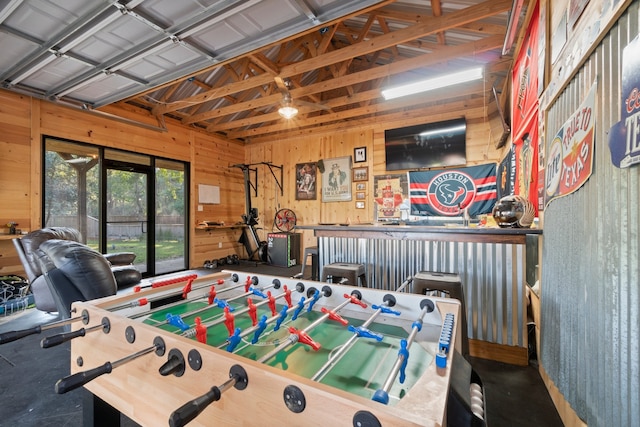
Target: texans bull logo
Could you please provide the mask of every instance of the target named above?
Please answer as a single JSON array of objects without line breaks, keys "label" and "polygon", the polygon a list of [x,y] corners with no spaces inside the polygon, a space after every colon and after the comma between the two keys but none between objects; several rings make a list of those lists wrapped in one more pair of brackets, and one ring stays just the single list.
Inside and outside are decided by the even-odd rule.
[{"label": "texans bull logo", "polygon": [[462,209],[467,208],[474,200],[476,193],[476,187],[472,178],[467,174],[457,171],[455,172],[444,172],[434,177],[429,183],[427,194],[430,204],[434,210],[444,215],[450,216],[460,214]]}]

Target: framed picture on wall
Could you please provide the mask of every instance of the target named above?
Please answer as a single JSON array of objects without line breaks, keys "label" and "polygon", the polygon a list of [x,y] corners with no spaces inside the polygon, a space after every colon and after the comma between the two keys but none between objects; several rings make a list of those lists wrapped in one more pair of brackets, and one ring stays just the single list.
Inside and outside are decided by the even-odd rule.
[{"label": "framed picture on wall", "polygon": [[356,209],[365,209],[365,202],[363,201],[357,201],[356,204]]},{"label": "framed picture on wall", "polygon": [[354,167],[353,170],[353,180],[354,182],[363,181],[367,181],[368,179],[368,167],[364,166],[366,167]]},{"label": "framed picture on wall", "polygon": [[317,166],[315,162],[304,163],[296,164],[296,200],[317,200]]},{"label": "framed picture on wall", "polygon": [[352,185],[351,176],[351,156],[344,157],[334,158],[324,160],[325,169],[321,175],[322,181],[322,202],[330,202],[351,201],[351,189]]},{"label": "framed picture on wall", "polygon": [[365,192],[356,192],[356,200],[364,200],[366,197]]},{"label": "framed picture on wall", "polygon": [[366,147],[358,147],[354,149],[354,163],[357,163],[366,162]]},{"label": "framed picture on wall", "polygon": [[403,213],[408,214],[410,208],[408,178],[408,174],[397,174],[393,175],[386,175],[374,176],[373,199],[375,221],[397,221],[403,219]]},{"label": "framed picture on wall", "polygon": [[356,183],[356,191],[365,191],[366,189],[366,182],[360,182]]}]

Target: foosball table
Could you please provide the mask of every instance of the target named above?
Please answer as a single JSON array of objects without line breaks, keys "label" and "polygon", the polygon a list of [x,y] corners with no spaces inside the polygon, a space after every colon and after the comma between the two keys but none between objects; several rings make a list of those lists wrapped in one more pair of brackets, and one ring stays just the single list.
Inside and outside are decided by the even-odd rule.
[{"label": "foosball table", "polygon": [[458,324],[460,305],[457,300],[407,293],[407,281],[393,292],[337,284],[230,271],[199,277],[186,277],[137,289],[133,293],[73,304],[67,332],[45,338],[42,344],[46,347],[71,338],[71,374],[55,383],[56,391],[62,394],[83,386],[94,396],[141,425],[246,426],[341,425],[368,426],[441,426],[447,424],[447,400],[451,379],[453,354],[461,339]]}]

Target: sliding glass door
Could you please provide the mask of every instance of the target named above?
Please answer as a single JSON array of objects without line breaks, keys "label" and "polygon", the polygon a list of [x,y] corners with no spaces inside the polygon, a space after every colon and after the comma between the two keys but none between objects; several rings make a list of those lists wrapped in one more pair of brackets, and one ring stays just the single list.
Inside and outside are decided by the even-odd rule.
[{"label": "sliding glass door", "polygon": [[154,253],[149,246],[149,206],[152,202],[149,196],[150,183],[153,178],[149,164],[135,163],[136,160],[148,163],[149,159],[145,156],[127,155],[127,162],[122,159],[123,155],[106,150],[105,155],[105,180],[106,196],[104,206],[103,237],[102,253],[132,252],[136,254],[135,265],[143,275],[147,273],[153,274],[153,269],[149,268]]},{"label": "sliding glass door", "polygon": [[45,226],[67,226],[75,228],[81,232],[86,244],[103,253],[132,252],[136,254],[135,266],[146,276],[150,276],[188,269],[188,209],[188,176],[186,163],[156,157],[46,138],[45,143],[43,218]]}]

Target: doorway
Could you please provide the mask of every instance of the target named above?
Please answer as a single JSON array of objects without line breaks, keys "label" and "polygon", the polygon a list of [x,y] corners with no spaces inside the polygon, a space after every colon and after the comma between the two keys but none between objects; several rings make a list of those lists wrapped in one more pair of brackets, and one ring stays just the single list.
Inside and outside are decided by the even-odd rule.
[{"label": "doorway", "polygon": [[145,277],[185,270],[188,266],[188,173],[188,164],[178,161],[49,138],[45,138],[43,226],[66,226],[78,229],[83,237],[83,242],[102,253],[131,252],[136,254],[135,265]]},{"label": "doorway", "polygon": [[[153,230],[153,218],[149,218],[149,206],[153,206],[153,193],[150,189],[152,178],[150,166],[110,159],[105,153],[105,195],[104,212],[102,226],[102,253],[132,252],[136,254],[135,264],[138,270],[144,275],[153,275],[154,253],[149,245],[149,241],[154,241]],[[150,224],[152,232],[149,232]]]}]

